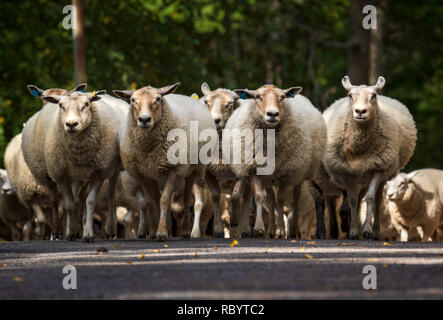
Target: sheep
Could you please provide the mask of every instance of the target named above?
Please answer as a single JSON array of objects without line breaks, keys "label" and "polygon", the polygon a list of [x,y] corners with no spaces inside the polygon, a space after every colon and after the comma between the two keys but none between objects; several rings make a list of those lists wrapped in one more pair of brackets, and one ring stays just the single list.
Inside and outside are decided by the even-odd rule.
[{"label": "sheep", "polygon": [[[211,91],[208,84],[206,82],[202,84],[201,89],[203,96],[200,100],[208,109],[216,125],[219,136],[219,159],[218,163],[212,164],[208,164],[206,172],[205,180],[212,193],[212,201],[214,205],[214,236],[220,238],[224,238],[224,230],[221,216],[220,197],[222,190],[220,182],[223,181],[224,193],[231,194],[235,180],[235,176],[228,164],[222,164],[222,132],[229,118],[232,114],[234,110],[238,108],[243,102],[236,93],[228,89],[221,88]],[[233,225],[236,225],[235,221],[239,217],[232,217]],[[237,212],[236,207],[232,212]]]},{"label": "sheep", "polygon": [[[272,192],[270,186],[274,184],[279,186],[276,204],[278,215],[276,230],[276,237],[285,238],[285,232],[283,208],[286,195],[290,187],[294,187],[292,193],[294,208],[298,205],[302,184],[305,180],[312,178],[320,166],[326,143],[326,130],[324,121],[321,114],[306,97],[299,95],[302,87],[294,87],[284,90],[278,88],[273,85],[265,85],[256,90],[240,89],[234,91],[238,94],[246,96],[250,102],[244,104],[234,112],[227,122],[225,130],[230,130],[230,134],[223,133],[223,143],[231,152],[240,143],[243,158],[240,163],[231,162],[231,168],[238,178],[249,184],[243,190],[245,202],[250,198],[250,187],[253,191],[257,208],[256,220],[253,232],[255,236],[265,233],[262,214],[263,204],[266,195]],[[268,129],[261,135],[256,133],[254,142],[251,136],[243,136],[243,132],[253,132],[257,129]],[[245,220],[245,210],[242,210],[241,219],[242,230],[246,231],[246,237],[248,227]],[[263,156],[264,133],[267,137],[267,159]],[[246,154],[245,150],[255,150],[255,154]],[[263,190],[263,185],[268,186],[266,194]],[[298,221],[296,210],[294,221]],[[246,138],[242,144],[242,136]],[[275,145],[274,151],[271,143]]]},{"label": "sheep", "polygon": [[[158,214],[160,210],[158,225],[155,237],[158,241],[166,241],[168,237],[168,231],[169,209],[172,195],[180,185],[181,181],[185,180],[185,208],[187,208],[192,190],[191,187],[196,180],[204,177],[206,166],[197,158],[203,146],[208,146],[207,151],[214,156],[217,146],[213,141],[214,135],[216,140],[216,127],[208,111],[193,98],[173,93],[180,84],[176,83],[159,89],[149,86],[143,87],[137,90],[113,91],[116,96],[131,100],[131,109],[119,132],[120,155],[124,168],[137,182],[142,188],[146,198],[153,204],[153,212],[149,222],[150,226],[157,221]],[[184,223],[182,237],[189,238],[189,221],[188,210],[185,211]],[[210,142],[206,143],[206,139],[201,138],[202,130],[211,131]],[[197,222],[191,232],[194,236],[200,233]],[[200,215],[202,206],[194,205],[194,211],[196,215]],[[186,148],[190,139],[190,148]],[[176,156],[178,151],[179,160]],[[149,235],[153,238],[154,234]]]},{"label": "sheep", "polygon": [[25,240],[30,240],[31,236],[30,234],[32,219],[32,211],[29,210],[22,205],[13,189],[8,177],[7,171],[3,169],[0,169],[0,185],[1,189],[0,194],[0,220],[10,229],[11,239],[15,241],[17,240],[21,240],[24,235]]},{"label": "sheep", "polygon": [[22,134],[20,133],[11,140],[5,151],[5,167],[13,189],[16,193],[19,200],[27,209],[33,211],[35,215],[35,219],[37,223],[36,232],[44,237],[44,231],[47,220],[42,208],[50,206],[47,200],[49,197],[49,191],[42,185],[38,184],[31,172],[24,159],[21,148],[22,138]]},{"label": "sheep", "polygon": [[[351,223],[349,239],[358,239],[360,235],[358,219],[358,206],[365,192],[367,208],[365,221],[362,228],[362,237],[380,239],[379,204],[384,183],[405,166],[411,157],[415,148],[417,134],[414,121],[406,106],[394,99],[377,94],[385,85],[384,77],[379,77],[376,85],[370,86],[365,85],[357,86],[352,85],[349,77],[345,76],[342,81],[342,85],[348,92],[348,96],[340,99],[333,103],[324,113],[327,129],[327,146],[323,161],[326,170],[335,184],[346,190],[351,211]],[[374,210],[374,225],[372,225],[372,214]]]},{"label": "sheep", "polygon": [[[25,160],[38,183],[47,187],[50,192],[53,215],[57,217],[57,192],[61,193],[67,216],[67,225],[66,240],[74,241],[79,228],[76,219],[75,197],[82,187],[87,186],[88,190],[86,202],[86,222],[83,229],[83,241],[92,242],[94,236],[92,218],[96,202],[96,197],[105,179],[109,179],[108,199],[109,211],[106,232],[111,236],[116,236],[116,224],[114,200],[114,191],[121,166],[118,150],[118,128],[128,109],[121,100],[105,95],[105,90],[94,92],[85,92],[87,84],[80,84],[72,90],[63,94],[42,95],[42,99],[48,103],[39,112],[29,119],[23,130],[22,149]],[[61,231],[60,220],[56,218],[54,222],[52,239],[61,238]],[[82,205],[84,199],[80,199],[80,205]]]},{"label": "sheep", "polygon": [[408,173],[400,173],[387,182],[386,195],[391,214],[395,215],[394,216],[395,225],[400,233],[400,237],[401,241],[408,241],[408,229],[414,231],[418,226],[423,229],[423,241],[431,241],[433,236],[443,225],[443,171],[436,169],[421,169]]}]

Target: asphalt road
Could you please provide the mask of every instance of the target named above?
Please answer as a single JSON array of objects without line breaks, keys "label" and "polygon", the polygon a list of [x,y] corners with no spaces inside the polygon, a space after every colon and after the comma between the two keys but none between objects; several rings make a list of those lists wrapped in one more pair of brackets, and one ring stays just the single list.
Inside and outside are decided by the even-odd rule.
[{"label": "asphalt road", "polygon": [[[231,248],[232,239],[208,239],[185,241],[176,239],[165,243],[129,240],[102,241],[98,240],[92,244],[79,242],[71,243],[63,241],[5,242],[0,243],[0,299],[209,299],[432,299],[443,299],[443,243],[385,243],[377,241],[321,241],[241,239]],[[374,265],[377,270],[377,290],[364,290],[362,284],[364,276],[362,272],[364,265]],[[77,271],[77,290],[65,290],[62,285],[65,275],[62,271],[65,265],[74,265]],[[97,248],[106,248],[107,252],[97,254]]]}]

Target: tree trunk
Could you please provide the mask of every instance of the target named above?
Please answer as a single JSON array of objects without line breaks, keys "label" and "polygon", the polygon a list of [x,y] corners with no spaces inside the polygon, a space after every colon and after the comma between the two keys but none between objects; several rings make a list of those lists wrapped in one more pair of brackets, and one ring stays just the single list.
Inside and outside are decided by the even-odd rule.
[{"label": "tree trunk", "polygon": [[369,68],[369,54],[370,30],[365,30],[362,25],[363,19],[364,17],[362,11],[364,6],[371,3],[367,0],[351,0],[350,17],[350,38],[348,50],[348,74],[353,84],[365,84],[368,82]]},{"label": "tree trunk", "polygon": [[387,0],[379,0],[377,6],[377,28],[371,30],[370,52],[369,63],[370,66],[369,71],[369,84],[375,84],[379,76],[383,75],[385,64],[384,41],[383,35],[386,18],[386,12]]},{"label": "tree trunk", "polygon": [[72,0],[72,4],[76,9],[75,19],[73,31],[74,53],[74,73],[76,85],[77,84],[86,82],[86,68],[85,47],[85,43],[83,11],[83,7],[82,0]]}]

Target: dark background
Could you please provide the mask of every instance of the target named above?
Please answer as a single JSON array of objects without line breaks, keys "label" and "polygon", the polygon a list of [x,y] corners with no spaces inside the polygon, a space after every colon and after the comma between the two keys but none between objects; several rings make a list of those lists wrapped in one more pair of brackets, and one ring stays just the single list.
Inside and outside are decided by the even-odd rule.
[{"label": "dark background", "polygon": [[[384,93],[406,104],[416,121],[419,134],[416,151],[406,170],[428,167],[443,168],[443,48],[443,2],[439,0],[416,1],[370,0],[271,0],[267,1],[241,0],[208,1],[202,0],[93,0],[73,1],[81,4],[83,14],[85,75],[79,62],[75,68],[73,32],[63,28],[62,23],[66,15],[61,10],[72,1],[34,0],[0,1],[0,158],[10,138],[21,131],[23,123],[41,107],[41,102],[29,95],[26,84],[35,84],[44,89],[53,87],[72,88],[76,82],[87,81],[91,90],[136,88],[147,85],[158,87],[179,81],[183,84],[176,92],[189,95],[196,91],[200,96],[200,85],[204,80],[212,87],[256,88],[265,83],[272,83],[283,88],[299,85],[305,88],[303,92],[321,111],[345,93],[340,80],[346,73],[354,84],[374,83],[380,74],[387,78]],[[362,7],[370,3],[377,7],[377,30],[362,29]],[[82,60],[83,50],[78,50],[77,61]]]}]

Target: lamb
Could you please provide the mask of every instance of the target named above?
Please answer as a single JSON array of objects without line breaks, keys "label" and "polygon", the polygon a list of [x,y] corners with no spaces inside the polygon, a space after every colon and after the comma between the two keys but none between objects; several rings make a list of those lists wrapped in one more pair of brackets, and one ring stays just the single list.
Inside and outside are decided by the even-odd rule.
[{"label": "lamb", "polygon": [[[0,168],[0,185],[1,189],[0,194],[0,220],[10,229],[11,239],[15,241],[21,240],[24,235],[25,240],[30,240],[31,236],[30,234],[32,219],[32,211],[28,210],[22,205],[13,189],[8,177],[6,170]],[[25,229],[27,229],[28,233],[24,233]]]},{"label": "lamb", "polygon": [[[61,225],[57,214],[58,190],[61,194],[67,216],[67,226],[66,239],[71,241],[75,239],[78,228],[76,218],[75,197],[85,184],[88,188],[86,203],[86,221],[83,231],[83,240],[87,242],[93,241],[94,234],[92,223],[92,217],[96,202],[96,197],[105,179],[109,179],[109,191],[108,196],[109,214],[106,226],[106,232],[111,236],[116,236],[116,224],[114,200],[114,191],[121,166],[118,150],[118,130],[121,121],[128,109],[122,101],[106,95],[106,90],[94,92],[85,92],[87,85],[82,83],[72,90],[63,94],[42,95],[42,99],[48,103],[39,112],[29,119],[23,130],[22,149],[25,160],[38,183],[42,184],[50,191],[52,208],[54,219],[52,239],[61,237]],[[80,199],[80,205],[84,202]]]},{"label": "lamb", "polygon": [[423,228],[423,241],[431,241],[433,236],[438,237],[438,235],[434,235],[443,225],[443,171],[435,169],[420,169],[407,174],[405,173],[400,173],[387,182],[386,195],[390,212],[394,215],[393,219],[397,222],[394,225],[400,233],[400,237],[401,241],[408,241],[408,230],[414,231],[418,227]]},{"label": "lamb", "polygon": [[[380,224],[379,205],[384,183],[405,166],[411,157],[415,148],[417,134],[414,121],[407,108],[395,99],[379,95],[377,94],[385,85],[384,77],[379,77],[376,85],[370,86],[365,85],[357,86],[352,85],[349,76],[345,76],[341,83],[348,92],[348,97],[342,98],[332,104],[324,113],[327,129],[327,146],[323,161],[326,170],[335,184],[346,190],[351,211],[351,225],[349,239],[358,239],[360,234],[358,219],[358,205],[365,194],[367,208],[365,221],[362,228],[362,234],[364,238],[373,238],[378,239],[380,235]],[[374,210],[374,225],[372,225],[372,214]]]},{"label": "lamb", "polygon": [[[158,241],[166,241],[169,234],[167,220],[170,220],[169,209],[172,195],[185,179],[185,208],[189,207],[189,201],[193,183],[197,180],[203,178],[205,173],[205,165],[197,158],[203,146],[209,147],[205,150],[213,156],[216,152],[217,144],[211,139],[206,145],[206,139],[202,138],[202,131],[211,132],[211,137],[217,139],[215,125],[209,112],[193,98],[173,93],[180,84],[179,83],[158,89],[150,86],[144,87],[134,91],[130,90],[124,91],[114,90],[114,95],[131,100],[131,110],[121,128],[119,134],[120,154],[123,166],[142,188],[146,198],[153,204],[153,213],[149,218],[149,224],[153,225],[156,221],[158,212],[160,211],[158,226],[155,236]],[[182,237],[189,238],[189,221],[188,210],[185,211],[184,223]],[[195,215],[200,215],[202,207],[197,204],[194,208]],[[189,138],[193,139],[197,137],[198,141],[190,141],[191,148],[187,148]],[[197,142],[196,150],[192,149],[193,142]],[[193,228],[192,234],[200,232]],[[158,190],[162,190],[161,197]],[[177,159],[177,152],[180,159]],[[155,235],[151,234],[151,238]]]},{"label": "lamb", "polygon": [[[217,128],[219,139],[219,161],[215,164],[208,164],[206,172],[205,180],[212,194],[212,201],[214,205],[214,236],[220,238],[224,238],[224,230],[221,216],[220,195],[223,192],[231,195],[234,186],[235,176],[228,164],[222,164],[222,132],[229,118],[232,114],[234,110],[238,108],[243,102],[236,93],[228,89],[221,88],[211,91],[208,84],[206,82],[202,84],[201,89],[203,96],[200,100],[209,110]],[[232,224],[236,226],[238,217],[232,217]],[[220,180],[223,180],[223,186],[227,187],[222,190]],[[236,212],[238,211],[235,207],[232,211]]]},{"label": "lamb", "polygon": [[36,231],[42,236],[44,236],[45,232],[44,230],[47,222],[47,220],[42,208],[50,206],[47,200],[49,197],[49,191],[43,186],[37,183],[25,161],[23,155],[21,148],[22,138],[22,134],[18,134],[9,143],[5,151],[5,165],[8,176],[12,186],[19,200],[29,212],[33,212],[37,223]]},{"label": "lamb", "polygon": [[[223,141],[231,151],[240,141],[243,159],[239,164],[231,162],[231,168],[238,178],[249,184],[244,189],[244,203],[248,204],[250,196],[249,185],[254,193],[257,211],[254,234],[259,235],[264,233],[264,224],[262,216],[263,202],[266,198],[262,185],[279,185],[276,204],[278,215],[276,233],[276,237],[282,238],[286,237],[283,215],[283,210],[286,194],[289,188],[293,187],[292,196],[295,209],[299,202],[302,183],[307,179],[312,178],[320,166],[326,143],[326,130],[324,121],[321,114],[311,103],[308,99],[299,94],[303,88],[294,87],[284,90],[278,88],[273,85],[265,85],[256,90],[240,89],[234,91],[239,94],[251,99],[234,112],[227,122],[225,130],[231,129],[229,136],[224,132]],[[266,129],[263,135],[255,133],[255,140],[247,136],[242,144],[242,137],[244,130],[254,133],[256,129]],[[246,210],[242,210],[241,223],[243,227],[247,221],[245,214]],[[267,160],[263,155],[265,134],[266,138]],[[245,150],[255,150],[255,154],[250,153],[245,155]],[[294,221],[298,221],[297,210],[295,210]],[[268,194],[272,193],[272,188],[268,188]],[[272,150],[272,142],[275,146],[275,150]],[[276,136],[272,141],[272,135]],[[257,171],[264,169],[261,173]]]}]

